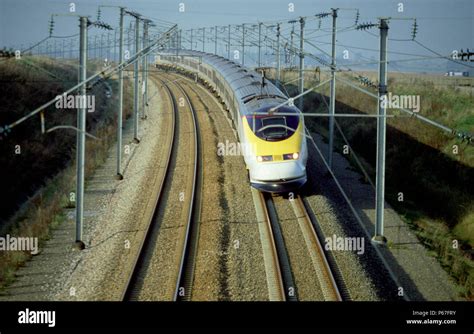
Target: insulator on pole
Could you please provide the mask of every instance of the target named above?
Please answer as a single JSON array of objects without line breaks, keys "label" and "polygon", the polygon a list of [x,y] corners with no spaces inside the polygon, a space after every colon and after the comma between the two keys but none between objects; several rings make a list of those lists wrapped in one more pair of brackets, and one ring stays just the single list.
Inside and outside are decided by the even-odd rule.
[{"label": "insulator on pole", "polygon": [[54,17],[52,14],[51,19],[49,23],[49,37],[51,37],[53,33],[54,27]]},{"label": "insulator on pole", "polygon": [[372,23],[362,23],[364,24],[357,25],[356,30],[366,30],[374,27],[378,27],[378,24]]},{"label": "insulator on pole", "polygon": [[412,31],[412,40],[415,40],[418,28],[417,22],[415,18],[414,21]]},{"label": "insulator on pole", "polygon": [[328,12],[324,13],[321,13],[314,15],[319,18],[324,18],[329,16],[330,15],[332,14]]}]

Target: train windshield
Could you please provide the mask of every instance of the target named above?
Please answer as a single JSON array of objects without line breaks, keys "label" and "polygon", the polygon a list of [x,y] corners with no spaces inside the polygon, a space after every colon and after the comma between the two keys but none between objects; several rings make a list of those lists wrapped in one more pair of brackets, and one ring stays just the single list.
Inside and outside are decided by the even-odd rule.
[{"label": "train windshield", "polygon": [[268,117],[266,118],[262,118],[262,127],[260,130],[265,138],[277,138],[286,137],[288,129],[286,127],[286,121],[285,117]]},{"label": "train windshield", "polygon": [[[259,137],[268,141],[276,141],[283,140],[291,136],[297,130],[299,119],[296,108],[285,107],[281,107],[271,115],[268,115],[269,107],[258,109],[253,115],[247,115],[248,122],[254,133]],[[289,114],[295,114],[293,115],[287,115]]]}]

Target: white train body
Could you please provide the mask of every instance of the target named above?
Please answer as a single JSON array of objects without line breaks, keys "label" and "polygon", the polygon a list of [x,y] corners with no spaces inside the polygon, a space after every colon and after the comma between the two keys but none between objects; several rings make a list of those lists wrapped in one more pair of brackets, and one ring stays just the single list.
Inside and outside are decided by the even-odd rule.
[{"label": "white train body", "polygon": [[160,54],[157,60],[160,63],[179,67],[187,72],[195,74],[217,93],[227,107],[238,134],[244,158],[249,174],[250,182],[252,186],[262,191],[276,193],[294,191],[301,187],[307,180],[306,170],[307,154],[307,146],[305,133],[304,120],[300,110],[294,106],[286,105],[278,108],[268,115],[268,111],[284,102],[289,98],[269,81],[265,79],[263,87],[261,74],[241,66],[222,57],[201,52],[181,50],[179,55],[168,53]]}]

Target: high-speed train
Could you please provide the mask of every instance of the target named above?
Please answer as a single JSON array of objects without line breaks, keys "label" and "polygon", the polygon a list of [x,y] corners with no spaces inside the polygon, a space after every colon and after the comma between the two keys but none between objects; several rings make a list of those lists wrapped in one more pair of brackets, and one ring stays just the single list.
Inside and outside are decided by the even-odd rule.
[{"label": "high-speed train", "polygon": [[305,135],[304,119],[299,109],[292,105],[278,106],[288,100],[287,96],[268,80],[262,79],[262,75],[225,58],[211,54],[201,52],[181,50],[179,55],[163,52],[157,58],[157,64],[164,64],[176,66],[190,73],[196,75],[214,90],[226,105],[238,134],[242,151],[249,174],[251,186],[265,192],[278,193],[295,191],[306,183],[307,144]]}]

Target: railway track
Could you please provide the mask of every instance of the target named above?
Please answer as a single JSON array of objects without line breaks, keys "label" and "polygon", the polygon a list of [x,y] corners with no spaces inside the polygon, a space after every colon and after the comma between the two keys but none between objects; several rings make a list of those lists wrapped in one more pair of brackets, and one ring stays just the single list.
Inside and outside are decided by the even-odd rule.
[{"label": "railway track", "polygon": [[[288,254],[282,233],[277,212],[271,195],[260,192],[252,188],[252,193],[259,223],[259,230],[264,256],[269,299],[273,301],[294,301],[298,299],[296,286],[292,272]],[[323,239],[316,217],[311,210],[307,209],[304,200],[299,194],[292,200],[288,200],[298,223],[306,248],[319,283],[319,287],[323,296],[323,300],[333,301],[350,300],[349,294],[346,290],[342,277],[334,260],[331,255],[325,252],[321,243]]]},{"label": "railway track", "polygon": [[[200,210],[200,194],[199,190],[201,186],[201,167],[199,131],[194,108],[187,94],[177,82],[166,82],[155,77],[154,79],[164,88],[169,99],[172,112],[171,129],[168,143],[163,146],[167,157],[156,200],[152,217],[146,228],[145,237],[141,245],[122,296],[122,300],[129,301],[138,300],[144,288],[144,283],[148,276],[148,267],[152,260],[156,246],[156,234],[161,225],[159,219],[165,210],[166,203],[172,192],[178,189],[171,189],[171,185],[166,186],[174,176],[176,167],[171,169],[172,160],[177,165],[182,162],[183,167],[187,169],[186,191],[180,192],[179,199],[182,203],[182,213],[180,217],[185,217],[179,222],[183,227],[183,232],[178,237],[177,246],[178,258],[175,270],[172,274],[174,281],[173,293],[165,298],[176,301],[185,300],[190,300],[191,296],[196,249],[197,245]],[[184,113],[180,109],[185,104],[191,115],[192,125],[191,141],[180,144],[187,146],[191,151],[190,155],[192,158],[190,164],[182,161],[183,157],[178,157],[178,149],[177,144],[178,128],[176,119],[180,113]]]},{"label": "railway track", "polygon": [[191,110],[194,129],[194,159],[193,186],[191,196],[191,205],[188,216],[188,222],[186,228],[185,238],[182,247],[183,252],[181,258],[177,283],[174,298],[175,301],[187,301],[191,299],[192,288],[199,233],[199,220],[201,208],[201,202],[199,189],[201,188],[202,180],[202,165],[200,147],[199,129],[197,120],[197,116],[193,105],[188,95],[185,91],[178,83],[174,83],[184,96]]},{"label": "railway track", "polygon": [[342,301],[342,297],[333,273],[335,269],[328,261],[323,247],[319,239],[311,216],[301,196],[297,194],[294,199],[290,201],[301,231],[314,268],[317,274],[324,300],[331,301]]},{"label": "railway track", "polygon": [[[272,207],[271,198],[258,190],[251,188],[258,221],[258,227],[263,250],[266,278],[270,301],[296,301],[295,291],[295,287],[283,240],[274,208]],[[210,94],[199,94],[192,86],[193,82],[188,77],[183,77],[186,86],[190,90],[204,103],[202,100],[208,101],[212,98]],[[232,127],[231,122],[227,116],[231,129]],[[236,137],[237,131],[233,130]]]},{"label": "railway track", "polygon": [[[275,238],[275,233],[273,229],[270,215],[264,194],[253,188],[252,189],[252,194],[254,201],[258,221],[260,237],[262,244],[264,262],[270,301],[286,301],[288,297],[292,297],[291,290],[294,286],[293,281],[289,267],[287,256],[282,247],[281,233],[277,235],[281,238]],[[277,246],[277,239],[279,242]]]},{"label": "railway track", "polygon": [[[294,301],[298,300],[298,295],[287,250],[288,245],[286,245],[282,234],[278,216],[272,196],[252,189],[253,196],[259,224],[260,234],[264,256],[267,278],[267,284],[269,292],[269,299],[273,301],[277,300],[282,301]],[[294,199],[289,201],[296,217],[300,229],[303,236],[306,248],[317,276],[319,287],[323,295],[323,300],[328,301],[342,301],[343,299],[337,282],[333,273],[336,269],[333,263],[329,263],[316,231],[313,224],[314,216],[309,213],[302,198],[298,195]]]},{"label": "railway track", "polygon": [[[264,254],[269,294],[269,299],[273,301],[294,301],[298,299],[286,249],[272,196],[258,191],[252,188],[252,193],[259,223],[260,235]],[[350,300],[350,296],[346,288],[341,274],[331,254],[325,252],[321,243],[323,239],[321,230],[317,227],[319,223],[313,211],[308,209],[302,196],[298,195],[290,201],[314,267],[324,296],[324,300],[338,301],[345,300]]]}]

